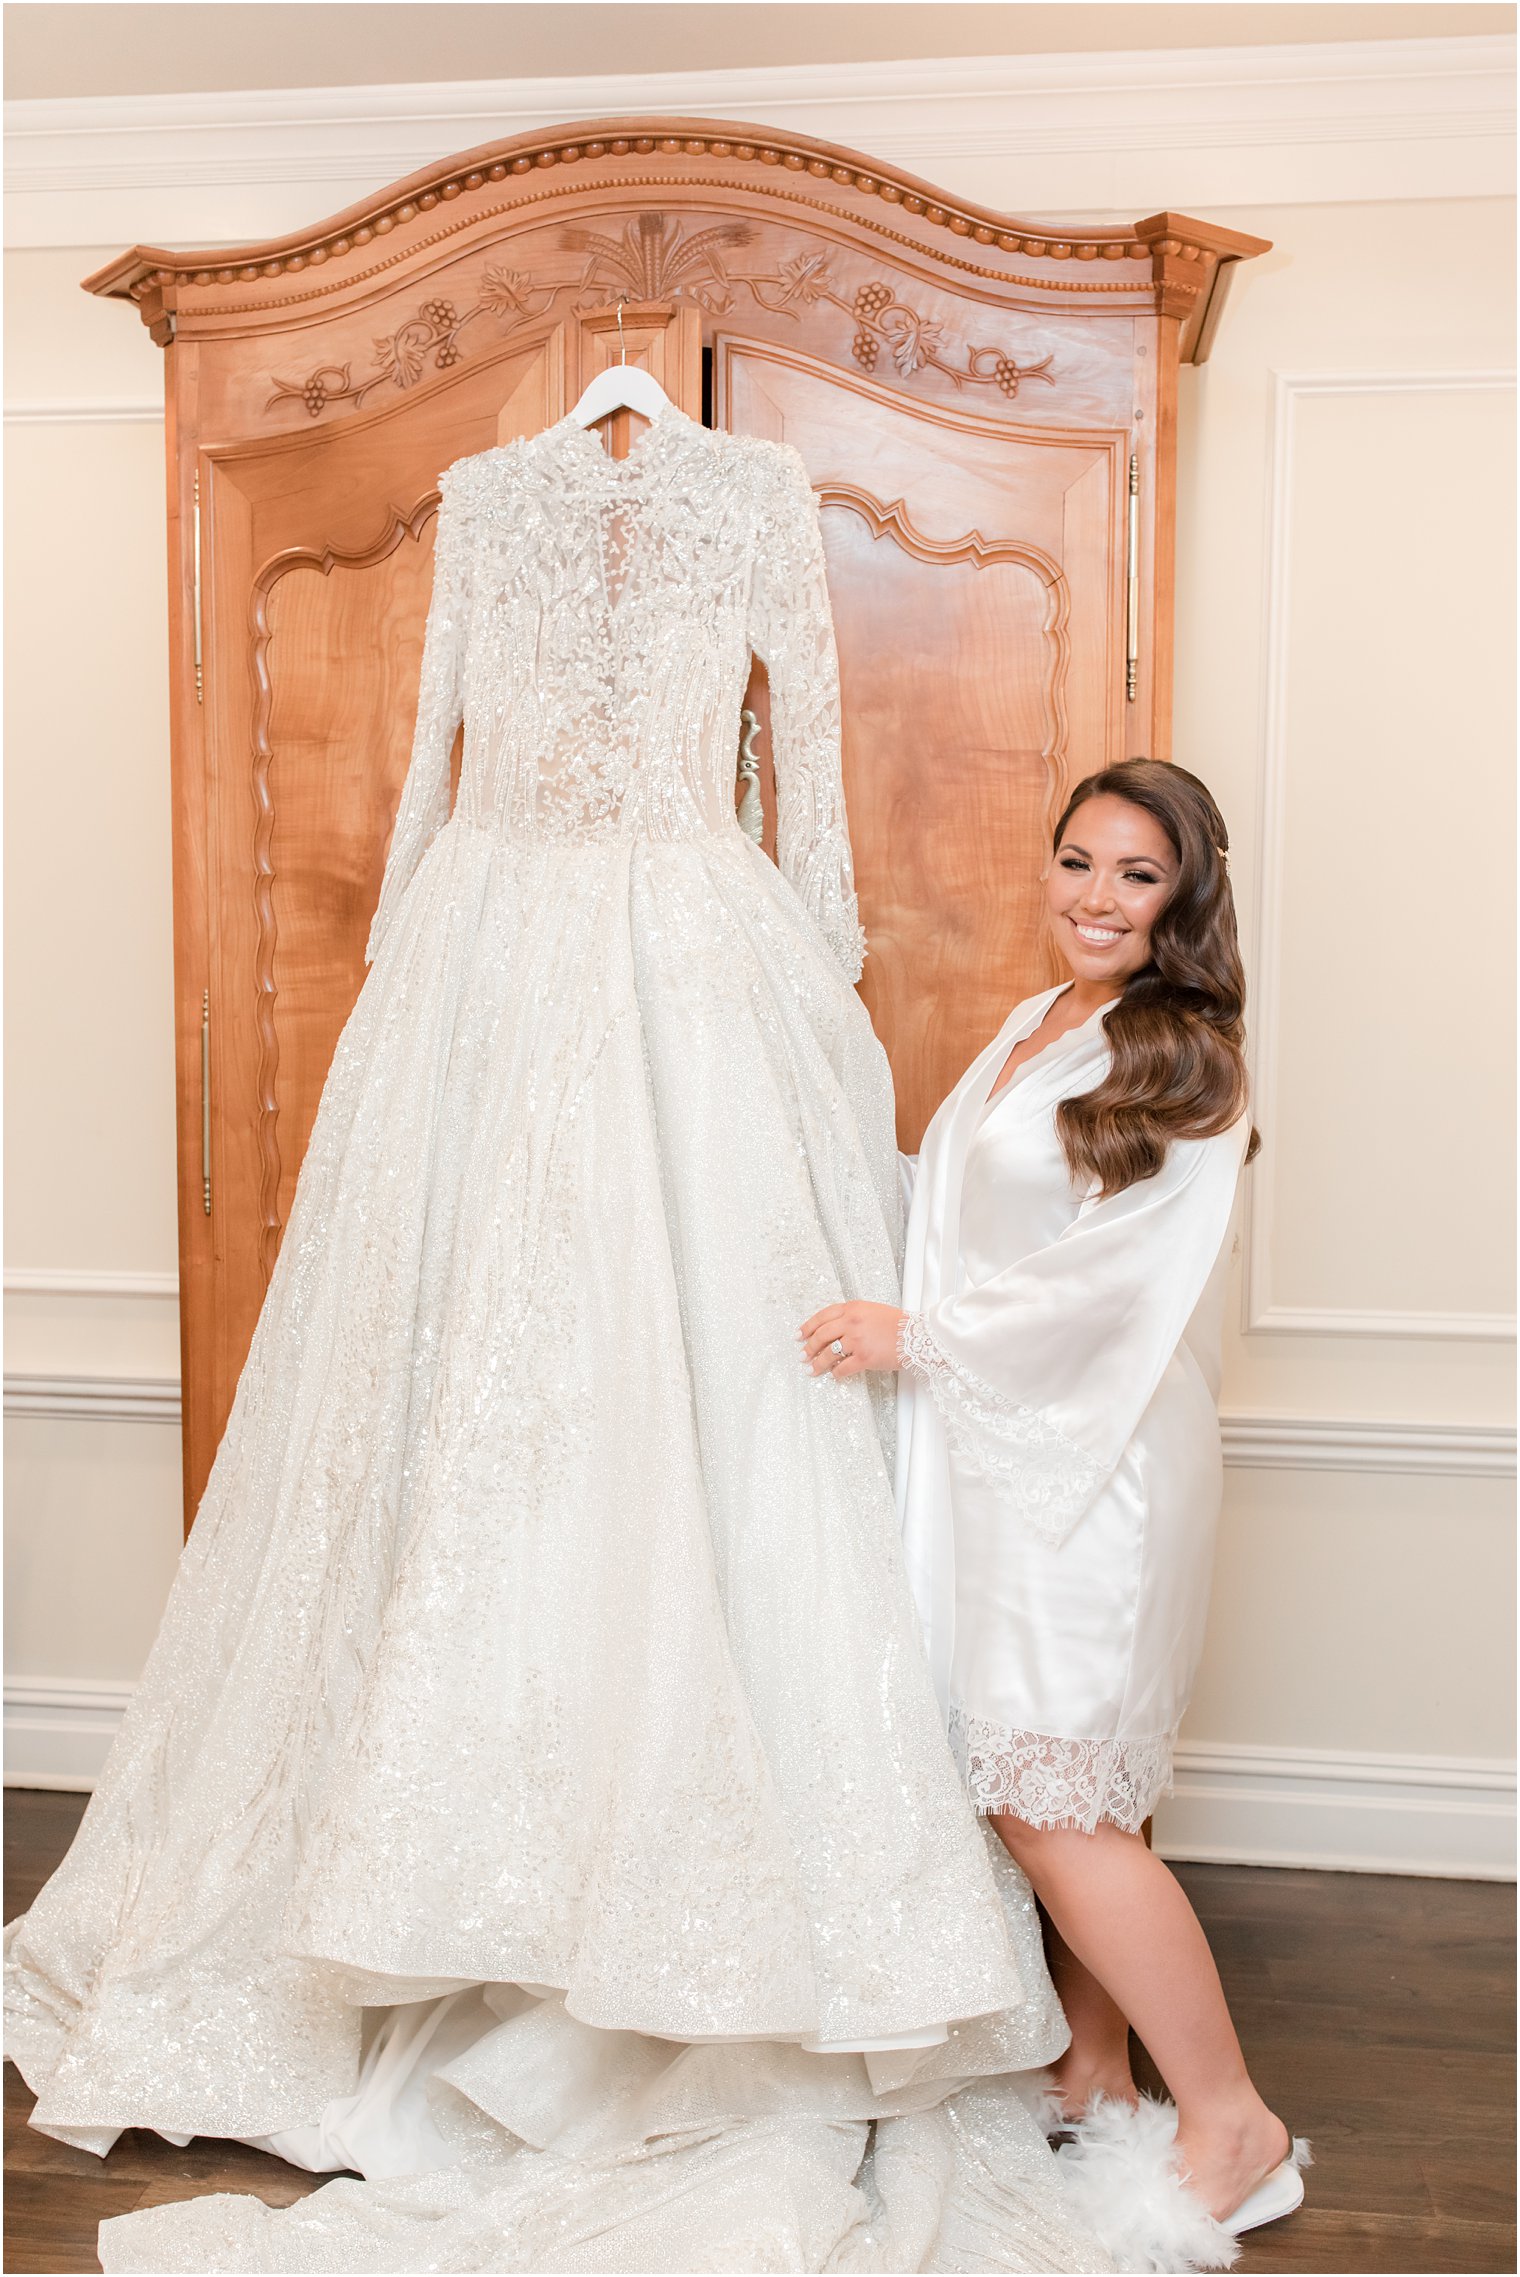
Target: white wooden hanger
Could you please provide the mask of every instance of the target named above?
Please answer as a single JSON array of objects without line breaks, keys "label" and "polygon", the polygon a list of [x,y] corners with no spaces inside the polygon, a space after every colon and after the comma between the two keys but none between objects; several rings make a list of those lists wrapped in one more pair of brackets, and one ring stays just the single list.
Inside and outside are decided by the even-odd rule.
[{"label": "white wooden hanger", "polygon": [[587,428],[618,409],[630,409],[653,421],[673,407],[670,397],[649,371],[641,366],[627,364],[620,300],[617,306],[618,329],[622,350],[618,364],[608,366],[594,376],[568,415]]}]

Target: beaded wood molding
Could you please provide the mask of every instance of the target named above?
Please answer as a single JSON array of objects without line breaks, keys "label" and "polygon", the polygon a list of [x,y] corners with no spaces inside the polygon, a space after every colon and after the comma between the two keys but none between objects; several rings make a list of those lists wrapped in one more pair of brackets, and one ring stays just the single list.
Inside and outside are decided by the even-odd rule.
[{"label": "beaded wood molding", "polygon": [[[186,251],[138,245],[84,280],[84,290],[133,302],[157,340],[166,346],[180,324],[202,312],[214,321],[257,310],[262,313],[354,288],[399,260],[494,219],[539,218],[547,198],[647,187],[667,195],[685,188],[725,197],[775,199],[854,222],[898,244],[913,244],[957,270],[1046,294],[1121,296],[1182,320],[1182,355],[1197,362],[1206,353],[1230,267],[1269,249],[1266,241],[1166,212],[1128,225],[1065,233],[948,196],[917,177],[814,138],[712,119],[605,119],[512,137],[433,163],[312,228],[234,250]],[[974,261],[958,254],[954,241],[1011,257],[1011,262]],[[328,271],[314,287],[307,270]],[[442,230],[432,217],[450,207]]]}]

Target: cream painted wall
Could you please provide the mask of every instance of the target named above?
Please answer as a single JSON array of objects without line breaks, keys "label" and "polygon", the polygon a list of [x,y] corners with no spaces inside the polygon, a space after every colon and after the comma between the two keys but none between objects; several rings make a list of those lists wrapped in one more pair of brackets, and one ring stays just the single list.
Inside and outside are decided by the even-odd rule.
[{"label": "cream painted wall", "polygon": [[[1225,806],[1252,981],[1253,1045],[1266,1150],[1252,1174],[1224,1396],[1231,1453],[1208,1655],[1159,1839],[1175,1853],[1502,1873],[1511,1830],[1511,1346],[1501,1335],[1451,1333],[1508,1311],[1508,1019],[1497,994],[1511,971],[1509,682],[1510,200],[1355,201],[1218,208],[1210,217],[1273,239],[1275,251],[1240,275],[1210,364],[1182,377],[1176,757],[1212,782]],[[85,1780],[157,1617],[177,1541],[178,1440],[171,1421],[137,1420],[177,1368],[173,1298],[151,1282],[174,1271],[162,433],[127,410],[159,398],[159,354],[125,312],[80,294],[77,280],[118,248],[105,244],[13,252],[7,274],[10,481],[9,1268],[84,1275],[82,1288],[7,1288],[11,1476],[8,1713],[21,1777]],[[48,415],[81,401],[108,408],[99,419]],[[851,141],[846,116],[811,131]]]},{"label": "cream painted wall", "polygon": [[[10,1261],[81,1269],[176,1268],[173,1037],[170,989],[172,938],[162,423],[38,425],[8,432],[5,497],[8,591],[6,709],[8,982],[6,1068]],[[52,299],[64,282],[55,274],[46,285]]]}]

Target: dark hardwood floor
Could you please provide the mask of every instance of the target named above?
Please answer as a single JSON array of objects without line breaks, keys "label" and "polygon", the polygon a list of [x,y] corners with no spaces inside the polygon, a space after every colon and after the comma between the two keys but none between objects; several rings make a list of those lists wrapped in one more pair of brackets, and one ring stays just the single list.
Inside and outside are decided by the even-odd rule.
[{"label": "dark hardwood floor", "polygon": [[[1304,2209],[1249,2238],[1238,2270],[1246,2277],[1268,2272],[1514,2272],[1514,1891],[1502,1885],[1194,1865],[1179,1869],[1211,1939],[1253,2071],[1266,2098],[1315,2148]],[[32,2099],[11,2066],[6,2066],[6,2271],[96,2272],[94,2239],[100,2219],[135,2207],[218,2190],[251,2190],[271,2204],[288,2204],[319,2183],[262,2154],[202,2139],[179,2151],[143,2130],[124,2133],[104,2162],[27,2128]],[[64,1852],[84,1804],[80,1796],[11,1790],[7,1793],[5,1918],[23,1910]]]}]

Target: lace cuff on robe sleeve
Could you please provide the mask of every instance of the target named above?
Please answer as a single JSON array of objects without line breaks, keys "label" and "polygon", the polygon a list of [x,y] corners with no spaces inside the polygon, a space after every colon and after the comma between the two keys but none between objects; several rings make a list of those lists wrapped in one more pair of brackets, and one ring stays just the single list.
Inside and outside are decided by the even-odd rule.
[{"label": "lace cuff on robe sleeve", "polygon": [[898,1349],[902,1369],[925,1383],[940,1415],[949,1447],[963,1469],[997,1489],[1017,1517],[1053,1544],[1063,1540],[1087,1507],[1106,1473],[1103,1464],[1069,1439],[1039,1411],[1008,1398],[951,1357],[938,1344],[921,1314],[907,1313],[899,1330]]}]

